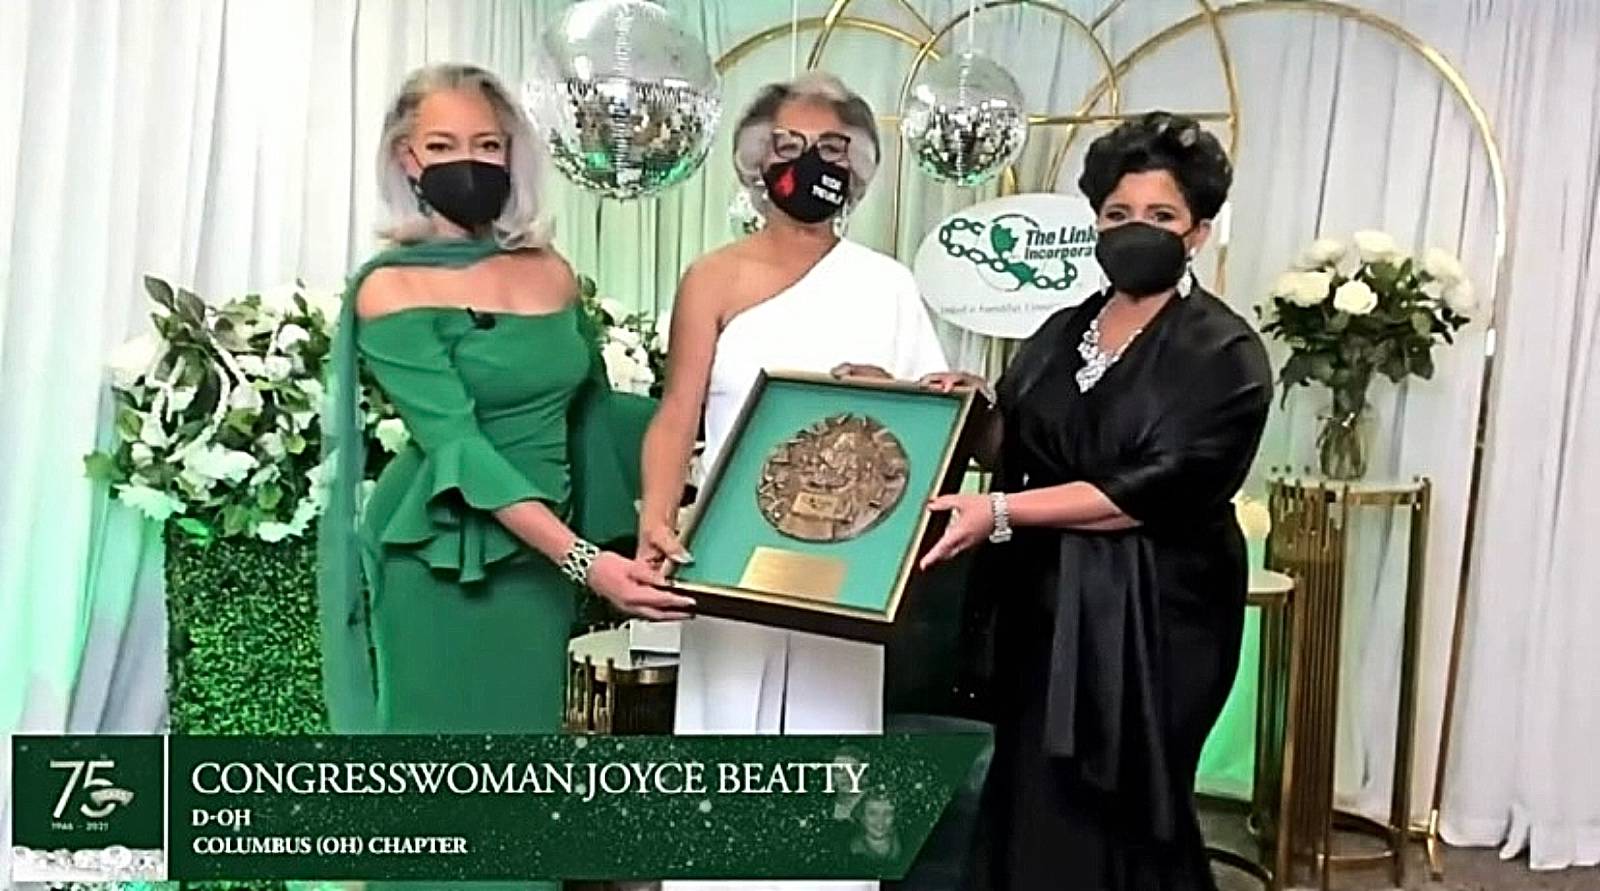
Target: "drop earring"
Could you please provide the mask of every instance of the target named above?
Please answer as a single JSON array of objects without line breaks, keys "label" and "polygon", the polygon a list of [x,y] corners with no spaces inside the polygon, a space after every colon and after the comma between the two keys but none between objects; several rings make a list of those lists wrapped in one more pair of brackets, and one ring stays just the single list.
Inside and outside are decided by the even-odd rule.
[{"label": "drop earring", "polygon": [[424,197],[420,183],[420,174],[426,167],[417,156],[415,151],[408,145],[407,150],[419,170],[419,175],[415,177],[411,176],[406,177],[416,201],[419,214],[426,216],[431,214],[431,207]]},{"label": "drop earring", "polygon": [[427,217],[431,212],[431,207],[423,195],[419,180],[412,178],[407,178],[415,198],[418,212]]},{"label": "drop earring", "polygon": [[1185,268],[1176,289],[1177,296],[1185,299],[1189,297],[1196,283],[1193,268],[1193,257],[1191,253],[1186,260]]}]

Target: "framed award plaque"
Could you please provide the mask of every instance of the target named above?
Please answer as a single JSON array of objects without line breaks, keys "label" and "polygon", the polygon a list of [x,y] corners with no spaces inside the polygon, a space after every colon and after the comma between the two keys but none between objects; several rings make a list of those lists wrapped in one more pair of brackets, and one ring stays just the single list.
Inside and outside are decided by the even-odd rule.
[{"label": "framed award plaque", "polygon": [[896,618],[919,557],[942,531],[943,517],[936,523],[925,506],[933,496],[958,489],[967,464],[962,435],[974,399],[971,392],[941,394],[904,382],[849,380],[799,373],[764,373],[757,381],[715,466],[709,472],[682,540],[696,560],[675,570],[672,586],[697,599],[699,613],[861,640],[884,640]]}]

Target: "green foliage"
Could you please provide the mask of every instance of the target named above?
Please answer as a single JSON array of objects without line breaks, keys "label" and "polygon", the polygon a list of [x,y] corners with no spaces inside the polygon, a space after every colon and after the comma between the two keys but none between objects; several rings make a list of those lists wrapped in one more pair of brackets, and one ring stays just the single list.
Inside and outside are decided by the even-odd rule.
[{"label": "green foliage", "polygon": [[[143,284],[152,306],[152,333],[123,345],[112,358],[115,444],[85,457],[85,471],[91,477],[114,485],[118,497],[156,521],[182,515],[186,534],[258,536],[270,542],[301,534],[316,512],[312,473],[321,458],[315,445],[322,399],[321,380],[340,301],[338,293],[312,292],[300,284],[211,304],[158,278],[146,277]],[[257,494],[262,485],[277,486],[278,497],[262,500]]]},{"label": "green foliage", "polygon": [[304,734],[327,732],[321,689],[314,535],[273,545],[248,538],[218,538],[205,545],[170,523],[166,535],[166,574],[169,627],[169,693],[172,732],[179,734]]},{"label": "green foliage", "polygon": [[[190,735],[311,734],[328,732],[321,687],[314,536],[272,544],[244,537],[216,538],[207,543],[177,526],[180,521],[168,524],[166,535],[166,575],[168,606],[168,674],[171,732]],[[269,891],[286,887],[282,881],[182,883],[183,889]]]}]

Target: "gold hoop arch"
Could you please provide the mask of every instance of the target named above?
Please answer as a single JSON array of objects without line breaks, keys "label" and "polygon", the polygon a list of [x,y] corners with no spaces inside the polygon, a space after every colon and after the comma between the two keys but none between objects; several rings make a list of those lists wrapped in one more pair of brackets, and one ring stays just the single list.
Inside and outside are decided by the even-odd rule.
[{"label": "gold hoop arch", "polygon": [[[1496,322],[1502,316],[1504,261],[1510,214],[1509,191],[1501,152],[1487,114],[1458,70],[1440,52],[1407,29],[1386,18],[1337,0],[1255,0],[1216,10],[1218,18],[1280,12],[1327,14],[1375,29],[1424,59],[1447,84],[1469,113],[1486,153],[1495,200],[1495,222],[1490,274],[1490,309],[1469,480],[1462,552],[1458,572],[1456,598],[1447,663],[1447,671],[1427,823],[1420,829],[1426,843],[1430,872],[1436,879],[1443,874],[1438,849],[1442,802],[1450,745],[1450,730],[1453,723],[1461,651],[1483,481],[1484,462],[1497,336]],[[1193,19],[1174,27],[1189,25]]]},{"label": "gold hoop arch", "polygon": [[[835,0],[823,17],[824,26],[808,55],[806,66],[808,71],[816,68],[834,29],[833,23],[841,19],[845,11],[854,0]],[[932,33],[933,27],[919,11],[914,8],[908,0],[897,0],[897,5],[914,18],[926,33]]]},{"label": "gold hoop arch", "polygon": [[[1239,134],[1240,104],[1236,72],[1225,36],[1221,30],[1218,11],[1209,0],[1196,0],[1200,11],[1189,18],[1148,38],[1114,66],[1108,74],[1091,90],[1075,116],[1059,119],[1069,125],[1066,141],[1047,166],[1046,181],[1050,189],[1054,190],[1067,152],[1077,135],[1077,124],[1126,120],[1126,115],[1097,116],[1088,114],[1088,110],[1096,105],[1109,88],[1114,93],[1118,87],[1116,80],[1147,56],[1204,22],[1212,34],[1226,93],[1228,112],[1183,112],[1186,116],[1202,121],[1224,121],[1229,124],[1227,151],[1230,158],[1237,157]],[[1096,28],[1126,1],[1117,0],[1095,22]]]},{"label": "gold hoop arch", "polygon": [[[802,18],[796,23],[786,23],[770,27],[742,40],[719,56],[715,63],[718,74],[723,75],[763,45],[788,35],[797,30],[803,32],[821,29],[813,50],[823,42],[823,35],[827,35],[837,28],[862,31],[890,38],[915,49],[920,48],[923,42],[920,38],[893,26],[871,19],[835,15],[831,9],[827,16]],[[815,62],[808,62],[808,70],[815,67]]]},{"label": "gold hoop arch", "polygon": [[1288,11],[1321,13],[1354,21],[1384,33],[1424,59],[1451,88],[1471,116],[1487,155],[1496,207],[1496,214],[1490,276],[1490,316],[1486,331],[1486,345],[1479,397],[1463,539],[1444,695],[1428,817],[1422,832],[1426,841],[1430,873],[1436,878],[1443,874],[1438,849],[1442,801],[1457,688],[1461,643],[1464,632],[1475,538],[1483,483],[1483,470],[1497,336],[1497,320],[1502,316],[1504,260],[1510,217],[1509,189],[1499,146],[1487,114],[1459,72],[1441,53],[1401,26],[1385,18],[1336,0],[1258,0],[1220,9],[1221,16]]}]

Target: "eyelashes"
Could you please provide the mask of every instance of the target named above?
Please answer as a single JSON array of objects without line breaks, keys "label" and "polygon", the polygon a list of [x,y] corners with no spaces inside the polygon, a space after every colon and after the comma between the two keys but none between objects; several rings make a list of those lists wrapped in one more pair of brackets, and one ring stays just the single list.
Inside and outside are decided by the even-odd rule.
[{"label": "eyelashes", "polygon": [[[456,147],[451,143],[440,141],[438,142],[429,142],[424,144],[424,150],[433,153],[449,152]],[[504,143],[496,140],[482,142],[476,147],[478,151],[487,152],[499,152],[504,150]]]}]

